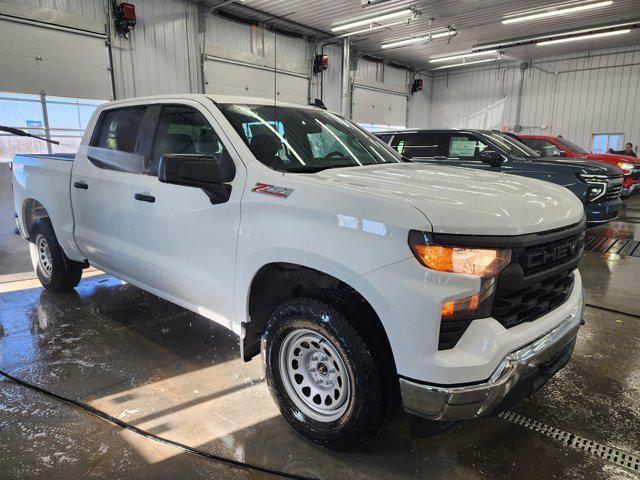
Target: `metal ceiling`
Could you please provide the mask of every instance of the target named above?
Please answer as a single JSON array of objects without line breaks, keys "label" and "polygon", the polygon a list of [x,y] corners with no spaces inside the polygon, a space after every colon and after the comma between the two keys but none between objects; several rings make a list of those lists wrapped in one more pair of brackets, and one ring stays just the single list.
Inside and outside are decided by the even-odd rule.
[{"label": "metal ceiling", "polygon": [[[559,0],[391,0],[372,7],[362,8],[360,0],[237,0],[220,6],[220,10],[238,17],[265,22],[275,26],[320,38],[331,37],[330,29],[333,24],[364,15],[373,16],[377,12],[410,6],[421,12],[421,16],[407,24],[351,38],[357,51],[418,68],[428,68],[428,60],[430,56],[467,50],[476,45],[554,32],[595,26],[610,23],[640,20],[640,0],[615,0],[611,6],[569,15],[508,25],[503,25],[501,21],[503,15],[524,10],[559,4]],[[543,47],[533,45],[503,50],[505,59],[514,60],[571,53],[595,49],[617,47],[640,44],[640,27],[625,35],[581,42],[575,42]],[[383,42],[428,31],[431,17],[434,28],[449,25],[456,27],[457,35],[449,40],[444,39],[384,51],[379,47]],[[214,0],[206,0],[208,5],[219,3]]]}]

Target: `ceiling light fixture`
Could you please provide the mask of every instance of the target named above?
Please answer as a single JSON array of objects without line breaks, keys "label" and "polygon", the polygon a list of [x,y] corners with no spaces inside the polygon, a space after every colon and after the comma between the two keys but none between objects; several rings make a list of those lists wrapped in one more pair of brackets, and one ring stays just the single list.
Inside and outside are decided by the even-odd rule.
[{"label": "ceiling light fixture", "polygon": [[450,61],[454,60],[463,59],[480,56],[497,54],[499,52],[496,50],[486,50],[488,51],[476,52],[468,52],[446,56],[438,57],[434,57],[430,58],[429,63],[437,63]]},{"label": "ceiling light fixture", "polygon": [[409,20],[402,20],[394,22],[385,24],[372,24],[368,27],[363,29],[345,33],[336,37],[337,38],[360,35],[395,26],[403,24],[407,24]]},{"label": "ceiling light fixture", "polygon": [[457,34],[454,28],[443,28],[422,34],[413,36],[403,39],[388,42],[381,45],[381,49],[387,49],[410,45],[429,41],[434,39],[443,38],[448,38]]},{"label": "ceiling light fixture", "polygon": [[344,31],[389,20],[401,17],[415,17],[418,13],[416,10],[408,8],[400,10],[382,13],[372,17],[351,20],[344,23],[331,27],[331,32],[344,32]]},{"label": "ceiling light fixture", "polygon": [[633,21],[622,23],[605,25],[580,29],[579,30],[550,33],[528,37],[524,37],[500,41],[495,43],[480,44],[471,48],[472,51],[477,52],[499,49],[512,48],[512,47],[528,45],[535,43],[540,43],[582,34],[587,35],[624,29],[631,29],[640,26],[640,21]]},{"label": "ceiling light fixture", "polygon": [[532,10],[506,15],[502,19],[502,24],[510,24],[541,19],[556,16],[565,15],[608,6],[612,5],[614,0],[596,1],[584,1],[574,2],[567,4],[557,5],[545,8]]},{"label": "ceiling light fixture", "polygon": [[632,30],[630,29],[624,29],[620,30],[616,30],[576,36],[562,38],[538,42],[536,45],[539,46],[544,46],[557,44],[578,41],[582,41],[605,37],[615,36],[628,33]]},{"label": "ceiling light fixture", "polygon": [[485,63],[492,62],[496,61],[500,59],[499,57],[494,57],[496,58],[492,58],[479,60],[467,62],[463,62],[455,64],[448,65],[437,67],[430,70],[438,70],[447,69],[466,66]]}]

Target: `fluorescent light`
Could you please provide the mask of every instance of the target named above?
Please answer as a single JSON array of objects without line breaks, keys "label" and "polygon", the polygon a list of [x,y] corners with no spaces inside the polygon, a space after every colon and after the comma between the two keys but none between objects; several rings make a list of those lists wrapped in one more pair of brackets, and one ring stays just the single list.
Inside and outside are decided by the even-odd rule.
[{"label": "fluorescent light", "polygon": [[338,36],[337,38],[340,38],[350,36],[354,36],[364,34],[386,28],[402,24],[406,24],[407,20],[403,20],[390,23],[377,25],[374,26],[373,24],[367,28],[351,32],[348,32]]},{"label": "fluorescent light", "polygon": [[598,32],[612,31],[613,29],[634,28],[640,25],[640,21],[629,22],[592,27],[585,28],[577,30],[546,34],[501,41],[501,42],[486,44],[480,44],[471,48],[472,52],[489,49],[501,49],[530,44],[538,42],[542,42],[558,38],[564,38],[571,35],[588,34],[592,34]]},{"label": "fluorescent light", "polygon": [[411,37],[387,43],[383,43],[380,48],[384,49],[393,48],[403,46],[429,41],[429,39],[434,39],[453,36],[458,32],[452,29],[446,29],[448,30],[438,31],[435,33],[429,33]]},{"label": "fluorescent light", "polygon": [[431,70],[438,70],[447,69],[466,66],[496,61],[500,59],[496,58],[485,59],[468,62],[463,62],[455,64],[447,65],[434,68]]},{"label": "fluorescent light", "polygon": [[620,30],[617,30],[583,35],[563,38],[543,41],[537,43],[536,46],[543,46],[564,43],[576,41],[580,41],[619,35],[629,33],[632,29],[624,29]]},{"label": "fluorescent light", "polygon": [[404,9],[393,12],[390,12],[367,18],[358,20],[350,21],[341,25],[338,25],[331,28],[331,32],[338,32],[360,27],[374,23],[384,22],[384,21],[400,17],[409,17],[415,15],[414,10],[410,9]]},{"label": "fluorescent light", "polygon": [[448,61],[480,56],[498,54],[497,50],[486,50],[488,51],[476,52],[471,52],[442,57],[431,58],[428,62],[432,63],[446,62]]},{"label": "fluorescent light", "polygon": [[534,20],[555,16],[570,14],[603,7],[611,5],[614,0],[605,0],[607,1],[591,2],[575,2],[564,6],[560,6],[544,9],[539,9],[505,16],[502,20],[502,24],[509,24]]}]

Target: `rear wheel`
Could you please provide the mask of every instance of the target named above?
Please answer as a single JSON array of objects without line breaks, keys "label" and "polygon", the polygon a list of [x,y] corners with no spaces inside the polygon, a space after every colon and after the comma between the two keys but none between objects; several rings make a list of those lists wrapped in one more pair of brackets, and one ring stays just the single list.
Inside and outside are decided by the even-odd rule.
[{"label": "rear wheel", "polygon": [[35,221],[31,231],[32,242],[30,246],[30,253],[32,264],[40,282],[44,288],[54,291],[64,291],[73,289],[80,282],[84,265],[78,262],[73,261],[66,257],[56,238],[53,228],[49,219],[42,218]]},{"label": "rear wheel", "polygon": [[268,384],[283,416],[302,435],[319,444],[338,450],[348,450],[362,445],[378,433],[388,422],[393,397],[383,363],[384,357],[371,339],[357,328],[348,311],[325,299],[309,297],[298,297],[287,301],[276,308],[269,321],[261,343]]}]

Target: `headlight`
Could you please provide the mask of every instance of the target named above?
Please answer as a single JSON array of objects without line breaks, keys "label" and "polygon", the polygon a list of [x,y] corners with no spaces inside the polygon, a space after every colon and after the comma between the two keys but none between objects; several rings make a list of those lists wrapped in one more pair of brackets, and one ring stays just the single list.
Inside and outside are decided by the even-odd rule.
[{"label": "headlight", "polygon": [[417,259],[425,266],[434,270],[478,276],[483,278],[495,276],[511,262],[511,250],[465,248],[437,245],[430,243],[428,234],[413,231],[410,237],[410,246]]},{"label": "headlight", "polygon": [[606,175],[578,174],[578,178],[585,183],[587,183],[589,186],[587,198],[587,203],[593,202],[599,199],[604,196],[607,190],[607,186],[608,184]]},{"label": "headlight", "polygon": [[471,296],[447,302],[442,305],[441,316],[443,321],[471,320],[475,318],[482,318],[490,315],[497,276],[511,261],[511,250],[505,249],[494,249],[472,248],[438,245],[433,242],[430,234],[423,232],[411,231],[409,237],[409,244],[414,255],[423,265],[430,269],[445,272],[477,276],[481,278],[479,292]]},{"label": "headlight", "polygon": [[617,165],[623,172],[626,175],[631,174],[634,170],[634,165],[630,163],[626,162],[618,162]]}]

